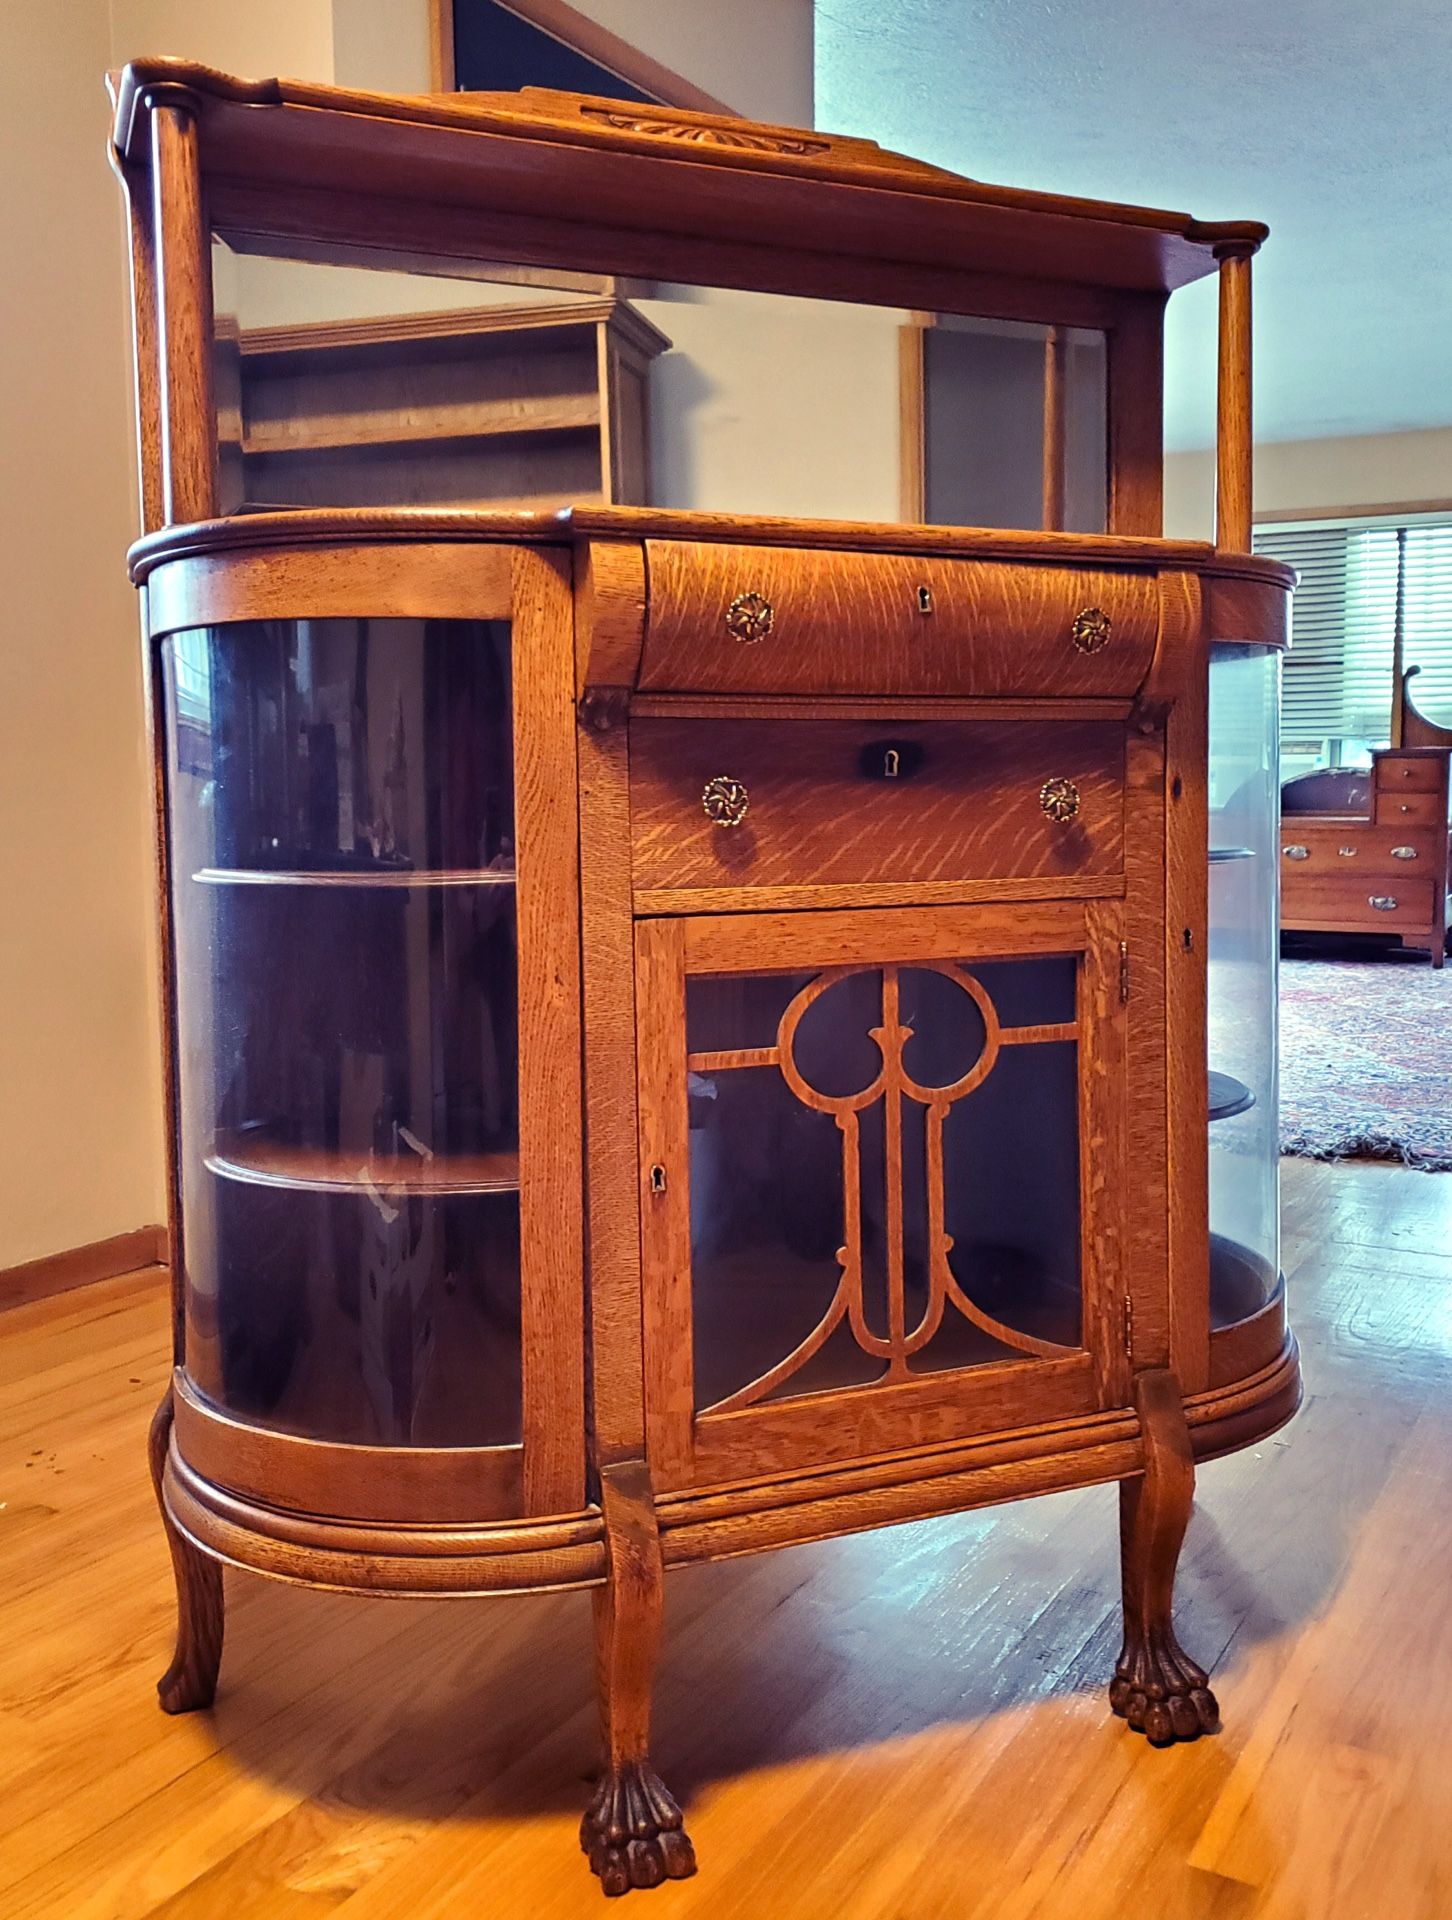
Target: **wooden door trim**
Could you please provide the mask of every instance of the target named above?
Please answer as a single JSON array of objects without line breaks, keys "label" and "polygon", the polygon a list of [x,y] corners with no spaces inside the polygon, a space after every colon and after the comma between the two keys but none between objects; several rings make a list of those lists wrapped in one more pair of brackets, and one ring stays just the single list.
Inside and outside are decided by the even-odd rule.
[{"label": "wooden door trim", "polygon": [[573,618],[570,558],[556,550],[498,549],[511,563],[517,881],[522,1385],[525,1513],[543,1515],[573,1512],[584,1503],[585,1451],[584,1233],[579,1204],[583,1183],[579,872]]}]

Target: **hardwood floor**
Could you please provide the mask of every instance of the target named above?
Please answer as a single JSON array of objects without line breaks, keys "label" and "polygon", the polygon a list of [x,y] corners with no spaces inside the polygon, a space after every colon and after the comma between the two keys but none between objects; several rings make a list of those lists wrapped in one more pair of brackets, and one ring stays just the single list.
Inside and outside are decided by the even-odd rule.
[{"label": "hardwood floor", "polygon": [[[644,1915],[865,1920],[1098,1920],[1142,1911],[1161,1920],[1442,1920],[1452,1909],[1452,1367],[1452,1179],[1379,1166],[1285,1163],[1285,1263],[1306,1364],[1307,1405],[1292,1427],[1256,1451],[1204,1468],[1179,1584],[1182,1639],[1212,1673],[1226,1723],[1219,1737],[1157,1753],[1108,1715],[1104,1690],[1118,1642],[1115,1493],[1104,1488],[671,1575],[655,1757],[687,1812],[701,1875],[630,1899]],[[170,1653],[171,1584],[146,1472],[145,1427],[162,1385],[168,1307],[154,1271],[14,1309],[0,1318],[0,1907],[5,1919],[427,1920],[598,1915],[604,1906],[575,1840],[596,1743],[586,1595],[482,1602],[366,1602],[229,1576],[228,1640],[216,1710],[172,1721],[157,1711],[152,1688]]]}]

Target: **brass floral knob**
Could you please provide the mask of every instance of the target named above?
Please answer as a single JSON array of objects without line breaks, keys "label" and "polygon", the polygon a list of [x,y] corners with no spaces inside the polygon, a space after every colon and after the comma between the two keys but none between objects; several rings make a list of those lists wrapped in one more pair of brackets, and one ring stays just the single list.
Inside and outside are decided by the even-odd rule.
[{"label": "brass floral knob", "polygon": [[718,775],[708,781],[702,793],[702,804],[705,815],[714,825],[725,828],[735,828],[744,821],[749,807],[748,791],[742,782],[732,776]]},{"label": "brass floral knob", "polygon": [[735,638],[745,643],[757,643],[771,632],[774,620],[773,605],[758,592],[749,591],[738,595],[730,604],[726,614],[726,626]]},{"label": "brass floral knob", "polygon": [[1072,821],[1079,813],[1081,802],[1080,791],[1071,780],[1060,778],[1051,778],[1044,783],[1040,790],[1039,799],[1042,810],[1051,821],[1062,824]]},{"label": "brass floral knob", "polygon": [[1094,654],[1107,645],[1111,634],[1111,619],[1101,608],[1091,606],[1080,611],[1075,617],[1071,626],[1071,636],[1074,646],[1083,653]]}]

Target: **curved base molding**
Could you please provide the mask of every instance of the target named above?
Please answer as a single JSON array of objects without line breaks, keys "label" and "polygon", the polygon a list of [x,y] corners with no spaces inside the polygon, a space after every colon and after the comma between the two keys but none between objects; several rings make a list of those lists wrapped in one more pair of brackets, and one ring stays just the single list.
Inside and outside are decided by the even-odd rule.
[{"label": "curved base molding", "polygon": [[[707,1561],[1134,1476],[1144,1470],[1144,1444],[1139,1417],[1127,1409],[781,1480],[659,1496],[655,1503],[665,1565]],[[204,1479],[180,1456],[174,1436],[161,1484],[167,1514],[189,1541],[216,1558],[276,1579],[372,1594],[477,1595],[599,1586],[606,1577],[603,1523],[598,1509],[558,1518],[514,1520],[478,1526],[362,1524],[281,1511]],[[1275,1359],[1250,1376],[1185,1399],[1185,1415],[1196,1459],[1213,1458],[1256,1443],[1290,1420],[1301,1401],[1299,1349],[1287,1334]]]}]

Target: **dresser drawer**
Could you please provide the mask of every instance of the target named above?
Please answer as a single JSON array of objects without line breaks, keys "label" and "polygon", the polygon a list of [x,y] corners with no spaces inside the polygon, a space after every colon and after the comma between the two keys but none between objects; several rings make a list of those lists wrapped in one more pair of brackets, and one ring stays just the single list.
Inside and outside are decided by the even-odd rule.
[{"label": "dresser drawer", "polygon": [[1093,697],[1131,697],[1148,672],[1158,628],[1159,588],[1154,573],[1127,570],[1071,570],[1033,563],[937,559],[653,541],[646,543],[649,604],[639,686],[644,691]]},{"label": "dresser drawer", "polygon": [[1375,785],[1379,793],[1396,792],[1439,792],[1444,782],[1445,762],[1440,753],[1423,757],[1382,756],[1375,760]]},{"label": "dresser drawer", "polygon": [[[1118,724],[934,722],[898,725],[849,721],[636,718],[630,732],[633,874],[636,890],[775,887],[1115,875],[1122,870],[1124,735]],[[738,825],[719,824],[708,816],[707,804],[727,818],[745,806]]]},{"label": "dresser drawer", "polygon": [[1446,803],[1441,793],[1412,788],[1404,791],[1378,788],[1375,799],[1376,821],[1379,826],[1395,827],[1398,823],[1408,826],[1446,826]]},{"label": "dresser drawer", "polygon": [[1357,929],[1392,932],[1425,930],[1433,918],[1434,881],[1428,877],[1409,881],[1376,879],[1369,884],[1356,878],[1309,873],[1293,880],[1283,874],[1282,925],[1311,929]]},{"label": "dresser drawer", "polygon": [[1289,817],[1281,822],[1281,856],[1284,884],[1291,884],[1294,870],[1354,879],[1367,873],[1405,881],[1434,872],[1441,843],[1437,835],[1417,826],[1405,830],[1351,820],[1333,830]]}]

